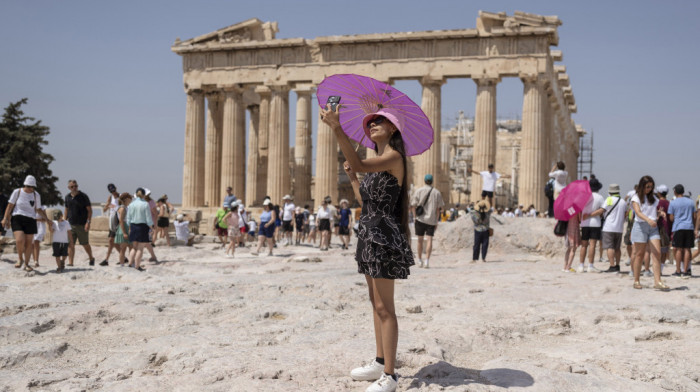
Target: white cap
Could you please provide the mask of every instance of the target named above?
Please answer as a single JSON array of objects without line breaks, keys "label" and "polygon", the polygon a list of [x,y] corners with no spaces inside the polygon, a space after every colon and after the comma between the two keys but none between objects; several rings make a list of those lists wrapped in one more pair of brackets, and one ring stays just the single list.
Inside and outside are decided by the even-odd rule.
[{"label": "white cap", "polygon": [[182,214],[178,214],[176,218],[179,221],[184,219],[184,215]]},{"label": "white cap", "polygon": [[292,200],[291,196],[290,195],[286,195],[281,199],[286,200]]},{"label": "white cap", "polygon": [[658,185],[656,191],[659,193],[668,193],[668,187],[666,185],[662,184],[660,185]]},{"label": "white cap", "polygon": [[144,188],[145,194],[143,195],[147,196],[151,194],[151,190],[147,188]]},{"label": "white cap", "polygon": [[263,203],[263,206],[268,205],[272,204],[271,203],[270,199],[265,199]]},{"label": "white cap", "polygon": [[31,175],[27,175],[26,177],[23,185],[28,186],[36,187],[36,181],[35,177]]}]

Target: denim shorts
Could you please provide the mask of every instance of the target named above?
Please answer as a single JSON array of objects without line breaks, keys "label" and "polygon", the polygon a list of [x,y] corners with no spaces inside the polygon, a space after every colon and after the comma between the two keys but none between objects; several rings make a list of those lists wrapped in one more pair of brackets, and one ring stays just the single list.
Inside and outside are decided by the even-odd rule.
[{"label": "denim shorts", "polygon": [[646,222],[641,222],[635,221],[631,233],[631,243],[646,243],[650,240],[660,240],[660,236],[659,231],[657,226],[653,228]]}]

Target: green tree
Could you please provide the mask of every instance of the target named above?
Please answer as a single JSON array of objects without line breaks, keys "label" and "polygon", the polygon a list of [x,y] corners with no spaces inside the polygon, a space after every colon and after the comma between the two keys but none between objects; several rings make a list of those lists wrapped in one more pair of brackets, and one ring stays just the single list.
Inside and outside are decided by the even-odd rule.
[{"label": "green tree", "polygon": [[43,147],[49,143],[44,139],[49,133],[49,127],[42,125],[40,120],[36,121],[31,117],[26,117],[20,107],[27,103],[28,99],[24,98],[17,102],[11,103],[5,109],[0,127],[0,190],[9,197],[13,190],[22,186],[26,176],[32,174],[37,180],[37,192],[41,195],[42,205],[52,205],[63,204],[63,200],[55,184],[59,180],[53,174],[49,166],[54,160],[53,156],[43,151]]}]

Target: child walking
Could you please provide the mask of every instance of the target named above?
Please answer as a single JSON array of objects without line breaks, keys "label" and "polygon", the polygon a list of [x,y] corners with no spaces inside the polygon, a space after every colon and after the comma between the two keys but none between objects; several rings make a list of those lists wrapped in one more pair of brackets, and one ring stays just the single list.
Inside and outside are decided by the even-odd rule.
[{"label": "child walking", "polygon": [[72,236],[70,223],[65,220],[61,211],[60,210],[56,210],[53,215],[54,220],[52,221],[53,233],[52,241],[53,255],[56,259],[58,273],[63,272],[65,268],[65,261],[68,254],[68,248],[69,242],[72,243]]},{"label": "child walking", "polygon": [[568,222],[566,237],[566,245],[565,264],[562,272],[576,272],[576,270],[572,268],[572,264],[575,257],[577,248],[581,245],[580,220],[580,214],[573,215]]}]

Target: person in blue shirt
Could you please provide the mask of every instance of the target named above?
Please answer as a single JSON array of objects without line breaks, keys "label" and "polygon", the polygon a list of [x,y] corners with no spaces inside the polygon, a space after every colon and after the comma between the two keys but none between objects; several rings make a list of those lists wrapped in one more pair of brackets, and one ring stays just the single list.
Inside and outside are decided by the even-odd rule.
[{"label": "person in blue shirt", "polygon": [[339,222],[339,235],[341,239],[342,243],[342,249],[348,249],[350,239],[349,222],[350,224],[351,211],[348,207],[349,203],[347,199],[342,199],[340,203],[340,209],[339,213],[340,217]]},{"label": "person in blue shirt", "polygon": [[133,245],[129,258],[133,263],[128,265],[135,268],[140,271],[146,271],[140,265],[145,245],[150,243],[149,236],[149,229],[154,225],[149,204],[144,200],[146,191],[142,188],[138,188],[135,194],[135,198],[129,206],[126,220],[129,227],[129,239]]},{"label": "person in blue shirt", "polygon": [[[694,245],[695,235],[697,228],[694,232],[694,223],[696,220],[696,211],[694,203],[690,198],[684,196],[685,190],[683,184],[679,184],[674,187],[675,200],[671,201],[667,214],[672,225],[673,238],[672,243],[674,250],[674,257],[676,261],[676,271],[672,276],[687,278],[691,276],[690,264],[691,258],[691,252]],[[682,271],[680,265],[683,264]]]}]

